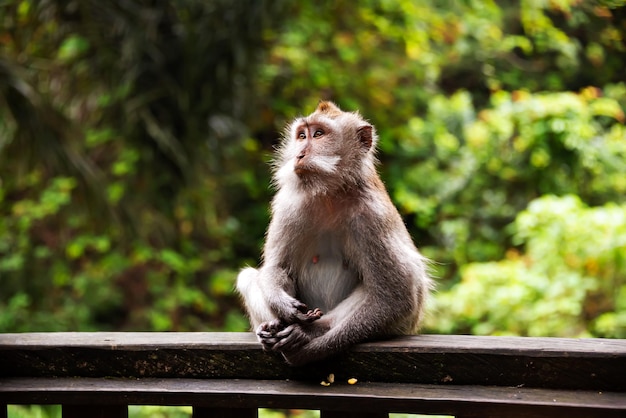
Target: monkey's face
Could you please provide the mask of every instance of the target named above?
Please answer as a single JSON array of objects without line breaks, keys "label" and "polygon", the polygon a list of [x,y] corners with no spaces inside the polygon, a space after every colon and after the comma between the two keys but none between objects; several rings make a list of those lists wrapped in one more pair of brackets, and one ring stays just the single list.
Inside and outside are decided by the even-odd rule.
[{"label": "monkey's face", "polygon": [[322,102],[314,113],[306,117],[296,119],[287,129],[277,160],[276,182],[282,186],[288,184],[313,188],[318,191],[342,187],[348,182],[353,183],[360,176],[362,165],[373,161],[373,136],[372,127],[357,114],[349,112],[343,112],[332,103]]},{"label": "monkey's face", "polygon": [[330,121],[317,118],[311,118],[311,121],[307,117],[294,126],[292,135],[294,136],[294,148],[297,152],[293,164],[295,174],[301,178],[309,175],[334,174],[338,164],[341,160],[340,153],[337,146],[337,134],[336,129]]}]

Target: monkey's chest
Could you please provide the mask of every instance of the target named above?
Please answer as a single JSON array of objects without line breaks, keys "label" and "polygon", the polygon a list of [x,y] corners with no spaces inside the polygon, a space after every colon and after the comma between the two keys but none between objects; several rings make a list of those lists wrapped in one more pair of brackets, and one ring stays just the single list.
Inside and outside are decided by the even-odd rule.
[{"label": "monkey's chest", "polygon": [[349,296],[358,284],[359,280],[358,275],[349,265],[344,258],[340,248],[327,242],[323,241],[310,253],[310,256],[302,260],[296,280],[297,290],[297,297],[311,309],[318,308],[327,313]]}]

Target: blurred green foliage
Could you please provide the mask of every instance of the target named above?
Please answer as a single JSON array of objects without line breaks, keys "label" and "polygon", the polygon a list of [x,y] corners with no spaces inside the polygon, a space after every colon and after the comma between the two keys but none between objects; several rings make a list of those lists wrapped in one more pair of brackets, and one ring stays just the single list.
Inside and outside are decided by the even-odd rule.
[{"label": "blurred green foliage", "polygon": [[545,196],[534,200],[527,209],[518,215],[513,225],[514,241],[525,248],[524,254],[512,248],[501,261],[467,263],[461,270],[462,282],[435,299],[435,308],[430,320],[433,326],[443,331],[447,329],[477,334],[504,334],[538,336],[562,335],[573,336],[595,336],[626,338],[626,285],[623,274],[626,269],[626,204],[618,205],[612,203],[591,208],[582,203],[578,197],[570,195],[561,197]]},{"label": "blurred green foliage", "polygon": [[[86,0],[65,2],[13,1],[0,5],[2,56],[0,60],[0,312],[1,331],[72,330],[177,330],[246,329],[247,324],[232,295],[232,280],[242,261],[255,262],[263,232],[267,217],[263,203],[269,199],[264,163],[265,157],[254,140],[244,134],[246,118],[253,109],[253,78],[264,49],[263,33],[281,21],[274,15],[282,3],[212,1],[103,2]],[[259,198],[259,206],[249,204],[251,198]]]},{"label": "blurred green foliage", "polygon": [[0,332],[83,330],[245,330],[248,326],[232,290],[238,268],[259,261],[271,194],[268,161],[286,120],[313,110],[319,99],[331,99],[347,110],[358,110],[376,125],[380,136],[381,173],[419,248],[433,260],[438,286],[425,327],[426,332],[568,336],[626,337],[626,72],[626,7],[621,2],[568,0],[536,2],[366,0],[361,2],[169,1],[49,1],[15,0],[0,4]]}]

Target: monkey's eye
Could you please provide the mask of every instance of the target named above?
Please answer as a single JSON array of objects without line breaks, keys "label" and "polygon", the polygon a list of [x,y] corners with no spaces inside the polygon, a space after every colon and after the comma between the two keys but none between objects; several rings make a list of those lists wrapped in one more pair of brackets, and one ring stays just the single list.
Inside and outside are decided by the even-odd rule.
[{"label": "monkey's eye", "polygon": [[323,135],[324,133],[321,129],[317,129],[314,133],[313,137],[319,137]]},{"label": "monkey's eye", "polygon": [[298,138],[301,139],[305,139],[306,137],[305,133],[303,132],[299,132],[298,134]]}]

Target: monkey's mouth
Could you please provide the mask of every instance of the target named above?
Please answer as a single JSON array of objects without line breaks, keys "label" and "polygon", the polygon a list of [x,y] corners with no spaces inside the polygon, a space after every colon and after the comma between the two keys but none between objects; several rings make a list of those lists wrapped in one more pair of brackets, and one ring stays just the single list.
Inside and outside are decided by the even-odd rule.
[{"label": "monkey's mouth", "polygon": [[314,172],[313,168],[310,166],[306,164],[300,163],[296,163],[294,169],[295,174],[300,177],[305,176]]},{"label": "monkey's mouth", "polygon": [[294,171],[296,175],[300,177],[307,174],[310,170],[306,168],[299,166],[297,167],[295,167]]}]

